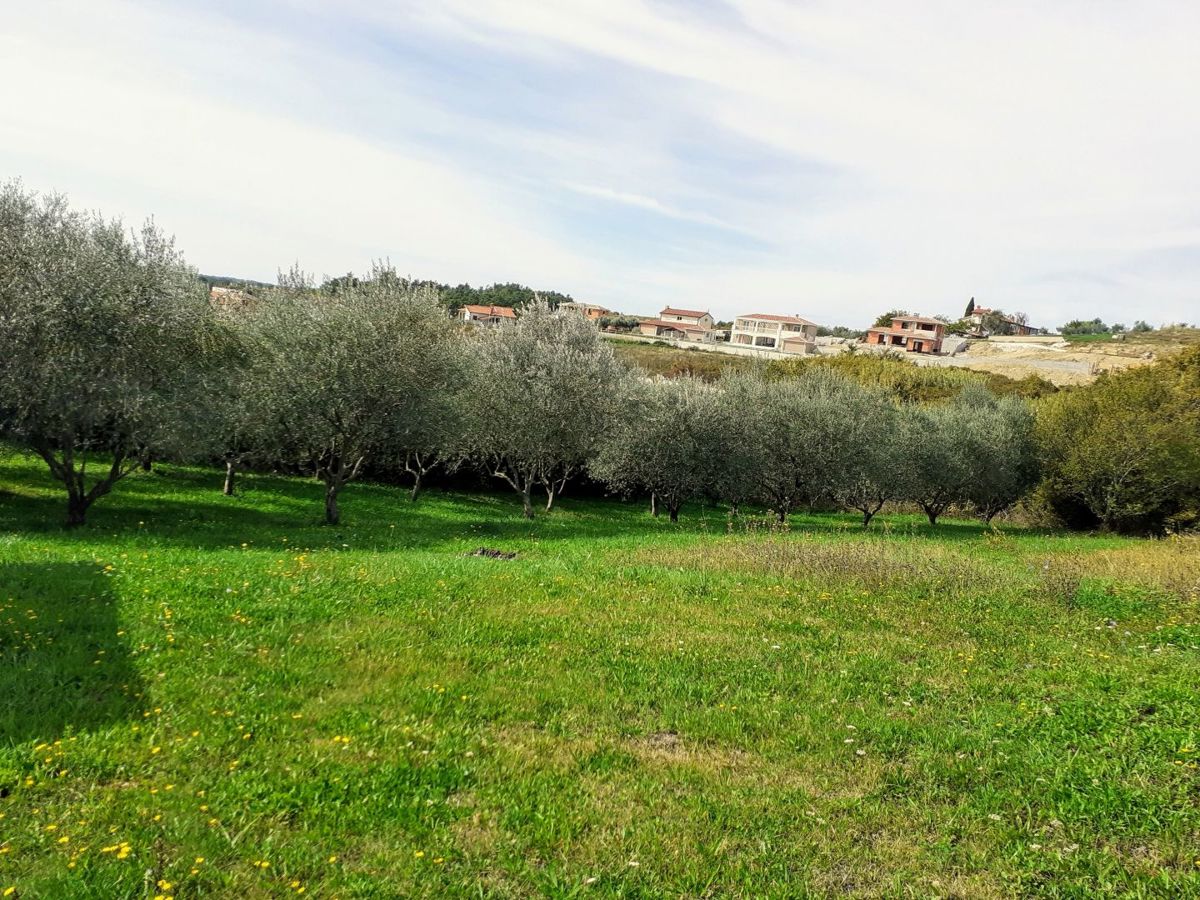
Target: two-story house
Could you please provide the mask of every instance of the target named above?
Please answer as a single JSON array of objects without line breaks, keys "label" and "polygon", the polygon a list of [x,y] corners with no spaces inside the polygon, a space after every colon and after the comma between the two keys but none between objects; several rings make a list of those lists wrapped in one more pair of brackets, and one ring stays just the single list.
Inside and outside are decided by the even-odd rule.
[{"label": "two-story house", "polygon": [[818,325],[801,317],[769,314],[748,314],[739,316],[734,321],[729,340],[732,345],[774,350],[787,353],[802,354],[815,352]]},{"label": "two-story house", "polygon": [[680,323],[710,329],[715,325],[714,320],[708,311],[689,310],[670,307],[665,307],[660,313],[659,319],[663,321]]},{"label": "two-story house", "polygon": [[946,325],[938,319],[907,315],[894,317],[890,327],[876,327],[868,330],[866,340],[870,346],[884,346],[909,352],[926,353],[938,353],[941,349]]},{"label": "two-story house", "polygon": [[476,305],[465,305],[460,310],[460,315],[463,321],[486,326],[492,326],[515,323],[516,313],[511,307]]},{"label": "two-story house", "polygon": [[639,330],[643,335],[670,339],[687,340],[701,342],[713,342],[717,337],[713,330],[714,318],[706,311],[690,310],[667,307],[660,312],[658,319],[647,319],[639,323]]}]

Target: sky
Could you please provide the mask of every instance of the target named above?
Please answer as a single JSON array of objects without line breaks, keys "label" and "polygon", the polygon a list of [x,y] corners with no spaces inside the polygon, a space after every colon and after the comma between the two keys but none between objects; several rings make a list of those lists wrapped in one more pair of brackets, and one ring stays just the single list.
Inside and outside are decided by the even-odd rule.
[{"label": "sky", "polygon": [[970,298],[1053,327],[1073,318],[1159,323],[1200,320],[1200,8],[1197,2],[1082,0],[836,0],[208,0],[41,0],[6,7],[0,42],[0,180],[18,176],[29,190],[65,192],[74,204],[137,224],[151,214],[201,272],[268,280],[296,262],[317,276],[341,274],[386,258],[403,274],[451,283],[519,282],[635,314],[652,314],[665,305],[710,309],[719,320],[750,312],[797,314],[826,325],[864,326],[886,309],[958,316]]}]

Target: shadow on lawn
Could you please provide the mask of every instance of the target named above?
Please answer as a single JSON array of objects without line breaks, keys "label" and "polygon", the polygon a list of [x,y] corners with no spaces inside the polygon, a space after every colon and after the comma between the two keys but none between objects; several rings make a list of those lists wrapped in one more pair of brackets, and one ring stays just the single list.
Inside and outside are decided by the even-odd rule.
[{"label": "shadow on lawn", "polygon": [[91,563],[0,564],[0,698],[0,743],[54,740],[65,733],[92,730],[134,716],[144,687],[130,660],[119,626],[116,599],[108,588],[102,569]]},{"label": "shadow on lawn", "polygon": [[[623,504],[607,500],[565,498],[553,514],[539,513],[533,521],[522,518],[518,496],[504,493],[463,494],[430,490],[413,504],[404,489],[368,482],[354,482],[341,493],[342,523],[335,527],[322,524],[322,486],[311,479],[265,475],[242,475],[238,496],[222,496],[218,474],[158,465],[152,475],[132,475],[88,511],[88,524],[74,531],[64,530],[65,497],[47,477],[31,482],[39,491],[6,492],[0,504],[0,530],[63,540],[77,536],[90,544],[110,542],[223,550],[249,541],[259,548],[276,547],[285,535],[290,546],[349,548],[357,550],[434,549],[482,539],[521,542],[611,538],[666,526],[666,519],[652,520],[642,504]],[[723,513],[707,510],[703,520],[698,506],[694,515],[672,530],[682,533],[723,528]]]},{"label": "shadow on lawn", "polygon": [[[322,485],[308,478],[242,474],[237,497],[220,494],[220,472],[159,464],[152,475],[137,474],[124,481],[90,510],[88,525],[78,532],[90,542],[134,541],[156,546],[180,545],[198,549],[221,549],[252,541],[257,547],[274,546],[285,535],[292,546],[341,547],[344,542],[358,550],[431,549],[476,540],[519,542],[615,538],[638,532],[688,534],[744,533],[755,518],[769,526],[760,510],[730,520],[725,510],[700,503],[687,504],[677,525],[649,516],[646,501],[564,496],[553,514],[539,513],[533,521],[522,519],[517,495],[504,492],[443,493],[434,488],[413,504],[404,489],[370,482],[354,482],[342,494],[343,522],[338,526],[322,525]],[[954,541],[975,540],[990,529],[981,523],[949,519],[933,527],[913,515],[881,516],[864,532],[856,514],[800,511],[792,514],[790,533],[923,537]],[[7,493],[0,508],[0,528],[31,534],[64,535],[65,497],[54,491]],[[41,472],[36,483],[41,489],[53,485]]]}]

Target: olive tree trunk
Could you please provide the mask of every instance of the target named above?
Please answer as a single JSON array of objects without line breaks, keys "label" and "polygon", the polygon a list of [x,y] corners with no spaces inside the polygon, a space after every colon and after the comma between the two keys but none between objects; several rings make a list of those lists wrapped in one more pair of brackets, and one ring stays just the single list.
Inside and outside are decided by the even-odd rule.
[{"label": "olive tree trunk", "polygon": [[325,485],[325,524],[336,525],[340,523],[340,512],[338,504],[338,495],[343,486],[358,475],[365,456],[359,456],[352,465],[348,465],[339,453],[330,453],[323,464],[317,466],[317,475]]},{"label": "olive tree trunk", "polygon": [[547,496],[547,501],[545,509],[548,512],[552,511],[556,500],[564,490],[571,473],[567,472],[557,479],[553,478],[547,479],[544,483]]},{"label": "olive tree trunk", "polygon": [[493,468],[493,476],[501,479],[510,485],[522,497],[523,517],[529,519],[535,518],[532,500],[532,491],[535,484],[540,480],[530,472],[522,471],[514,466],[508,466],[504,461]]},{"label": "olive tree trunk", "polygon": [[414,481],[410,493],[410,501],[416,502],[423,488],[425,474],[437,464],[437,456],[429,454],[417,452],[408,452],[405,457],[405,471],[413,476]]},{"label": "olive tree trunk", "polygon": [[232,497],[235,493],[235,482],[237,471],[237,461],[231,458],[226,458],[226,473],[223,486],[223,495]]},{"label": "olive tree trunk", "polygon": [[141,465],[141,459],[129,460],[125,453],[119,451],[114,453],[111,464],[103,476],[88,489],[87,484],[87,462],[85,456],[77,465],[73,449],[68,447],[57,453],[48,443],[35,444],[35,450],[47,464],[53,476],[63,484],[67,492],[67,513],[64,525],[70,529],[86,524],[86,514],[95,501],[110,492],[114,485]]}]

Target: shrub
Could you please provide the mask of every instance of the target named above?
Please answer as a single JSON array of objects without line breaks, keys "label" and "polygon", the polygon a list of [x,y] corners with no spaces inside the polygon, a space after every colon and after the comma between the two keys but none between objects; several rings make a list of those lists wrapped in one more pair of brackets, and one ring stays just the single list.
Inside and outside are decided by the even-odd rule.
[{"label": "shrub", "polygon": [[1079,526],[1099,525],[1116,531],[1157,533],[1195,524],[1200,506],[1200,348],[1194,348],[1178,356],[1147,367],[1103,374],[1093,384],[1066,391],[1042,401],[1038,411],[1037,436],[1045,476],[1039,494],[1068,524]]}]

